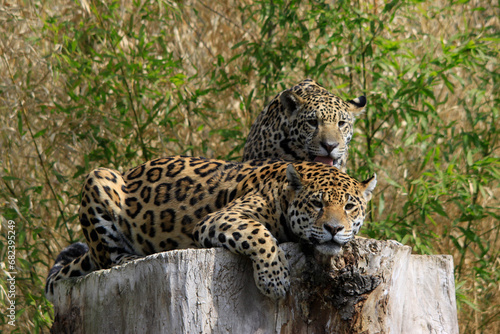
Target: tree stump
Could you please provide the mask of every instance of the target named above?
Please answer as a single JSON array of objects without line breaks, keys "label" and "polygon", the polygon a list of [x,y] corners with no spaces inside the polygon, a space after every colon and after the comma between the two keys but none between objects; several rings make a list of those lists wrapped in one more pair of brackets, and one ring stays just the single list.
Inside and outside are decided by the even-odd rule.
[{"label": "tree stump", "polygon": [[380,241],[369,239],[357,239],[350,243],[336,257],[325,257],[304,246],[290,243],[281,244],[289,260],[291,269],[291,289],[285,300],[275,301],[260,294],[255,285],[250,260],[220,248],[179,250],[155,254],[119,267],[95,272],[83,277],[58,282],[55,286],[55,318],[52,333],[447,333],[458,333],[452,257],[447,255],[424,256],[411,254],[411,248],[392,241]]}]

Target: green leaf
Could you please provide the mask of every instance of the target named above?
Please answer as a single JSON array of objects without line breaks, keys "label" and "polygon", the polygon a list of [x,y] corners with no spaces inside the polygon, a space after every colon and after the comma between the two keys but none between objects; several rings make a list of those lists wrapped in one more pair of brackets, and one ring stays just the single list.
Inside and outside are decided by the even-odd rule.
[{"label": "green leaf", "polygon": [[181,73],[179,73],[169,78],[170,82],[171,82],[177,87],[179,87],[185,84],[185,80],[187,77],[187,76]]},{"label": "green leaf", "polygon": [[435,201],[430,203],[431,206],[435,212],[444,217],[449,218],[448,215],[443,207],[439,202]]},{"label": "green leaf", "polygon": [[382,192],[381,195],[379,197],[378,210],[378,214],[381,216],[385,208],[385,200],[384,195]]},{"label": "green leaf", "polygon": [[21,181],[22,179],[16,177],[10,176],[2,176],[2,179],[6,181]]},{"label": "green leaf", "polygon": [[469,149],[469,151],[467,151],[466,160],[468,165],[471,166],[472,166],[474,162],[473,163],[473,158],[472,153]]},{"label": "green leaf", "polygon": [[23,127],[22,112],[20,111],[17,112],[17,117],[18,121],[17,123],[18,127],[18,131],[21,137],[22,136],[23,136],[25,132],[23,132]]},{"label": "green leaf", "polygon": [[47,128],[44,129],[39,131],[33,136],[34,139],[44,135],[47,130]]}]

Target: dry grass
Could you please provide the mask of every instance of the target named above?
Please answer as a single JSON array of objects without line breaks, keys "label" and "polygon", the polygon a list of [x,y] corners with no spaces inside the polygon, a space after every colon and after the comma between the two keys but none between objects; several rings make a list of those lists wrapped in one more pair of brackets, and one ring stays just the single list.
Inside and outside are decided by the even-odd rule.
[{"label": "dry grass", "polygon": [[[45,276],[59,250],[80,237],[76,214],[82,176],[72,177],[82,168],[89,171],[103,162],[91,154],[101,145],[108,146],[116,159],[108,162],[114,167],[126,169],[144,160],[146,153],[139,148],[135,154],[125,154],[148,115],[140,112],[129,129],[123,127],[116,109],[127,96],[120,92],[102,104],[89,106],[69,98],[67,87],[72,77],[57,71],[55,67],[63,42],[55,43],[54,39],[65,32],[51,32],[49,18],[56,17],[59,21],[79,22],[86,17],[93,24],[100,24],[99,18],[90,10],[96,2],[84,0],[75,3],[56,0],[47,2],[6,0],[0,6],[0,135],[1,232],[3,241],[8,217],[15,214],[17,230],[17,263],[19,274],[17,299],[18,311],[17,328],[20,332],[47,331],[51,315],[47,302],[41,297]],[[179,86],[170,81],[158,81],[153,88],[166,93],[174,110],[163,109],[142,134],[159,155],[185,154],[224,157],[241,144],[257,114],[274,94],[304,78],[304,73],[288,64],[281,65],[290,72],[280,83],[246,68],[257,60],[249,56],[227,62],[244,48],[231,48],[237,41],[259,43],[262,39],[258,14],[246,18],[238,8],[251,1],[185,1],[182,6],[168,2],[143,2],[155,16],[156,20],[148,21],[130,11],[133,1],[119,1],[124,32],[130,19],[138,27],[146,21],[148,41],[165,33],[166,46],[153,51],[158,58],[165,49],[181,62],[182,73],[192,78]],[[434,214],[429,217],[436,222],[428,226],[436,236],[434,251],[453,255],[460,272],[457,277],[464,284],[459,290],[471,303],[460,303],[459,320],[462,332],[500,333],[500,294],[498,282],[500,242],[498,220],[492,217],[483,218],[473,228],[489,242],[488,262],[493,275],[491,281],[479,280],[476,274],[478,244],[472,244],[466,253],[460,251],[449,236],[460,236],[452,222],[463,210],[448,199],[454,194],[444,194],[440,199],[446,206],[447,218]],[[466,34],[487,27],[499,30],[498,8],[486,1],[472,1],[460,7],[441,2],[418,3],[398,13],[381,34],[386,39],[406,40],[405,47],[392,55],[402,65],[422,62],[424,56],[442,57],[442,41],[449,41],[460,33]],[[376,119],[381,129],[376,135],[384,143],[372,163],[380,177],[379,193],[385,196],[385,210],[374,216],[375,221],[393,213],[401,212],[401,203],[405,203],[414,188],[411,182],[425,176],[426,171],[420,168],[421,158],[429,148],[414,145],[416,139],[408,141],[410,131],[404,119],[398,127],[391,120],[377,118],[381,111],[369,108],[366,117]],[[437,100],[445,102],[438,105],[437,113],[441,119],[455,123],[455,129],[473,130],[466,120],[465,104],[477,112],[493,110],[492,99],[481,105],[470,99],[486,72],[474,73],[462,66],[445,73],[456,89],[451,95],[443,83],[431,87]],[[326,70],[319,79],[334,92],[344,96],[355,97],[374,84],[375,77],[369,71],[363,76],[353,77],[348,67],[331,74]],[[497,182],[478,191],[470,182],[470,192],[477,194],[476,203],[494,208],[500,207],[500,191]],[[314,30],[310,44],[304,46],[301,58],[310,60],[329,37]],[[334,47],[325,53],[338,61],[331,66],[350,65],[354,60],[344,56],[346,49]],[[228,89],[221,89],[213,80],[214,69],[219,74],[240,76]],[[381,15],[385,2],[352,4],[372,14]],[[138,49],[137,40],[125,35],[118,47],[125,51]],[[388,91],[368,91],[369,98],[382,99],[399,88],[393,87]],[[359,121],[356,141],[359,151],[364,151],[363,124]],[[237,129],[241,133],[226,142],[219,129]],[[498,96],[498,83],[492,78],[486,89],[487,95]],[[75,84],[74,94],[84,97],[89,87]],[[214,86],[220,88],[189,100],[198,90]],[[273,37],[275,42],[285,38],[292,29],[284,28]],[[1,282],[0,304],[7,305],[6,286]],[[365,168],[365,163],[353,155],[352,169]],[[89,36],[88,43],[101,51],[109,44],[96,42]],[[490,60],[485,69],[494,72],[498,70],[497,60]],[[155,101],[144,96],[142,105],[151,108]],[[453,136],[451,126],[443,137],[443,143]],[[388,66],[385,76],[401,75]],[[400,79],[413,80],[415,74],[407,73]],[[298,9],[299,13],[310,9],[306,3]],[[392,187],[388,179],[407,187]],[[500,148],[496,147],[491,156],[498,158]],[[413,131],[422,131],[422,124],[415,124]],[[96,72],[104,65],[96,63],[92,65]],[[2,261],[2,271],[6,276],[9,271]],[[6,259],[6,248],[0,248],[2,258]],[[393,101],[391,107],[398,108],[400,101]],[[452,42],[458,49],[461,42],[457,39]],[[484,6],[487,11],[470,11]],[[75,106],[83,108],[80,117]],[[62,107],[69,108],[67,114],[60,111]],[[473,129],[486,128],[486,122]],[[443,158],[443,171],[449,166]],[[107,138],[110,142],[103,144],[100,138]],[[353,78],[348,85],[343,78]],[[130,88],[139,84],[131,81]],[[466,228],[467,221],[458,225]],[[170,123],[161,123],[167,117]],[[6,323],[4,329],[11,329]]]}]

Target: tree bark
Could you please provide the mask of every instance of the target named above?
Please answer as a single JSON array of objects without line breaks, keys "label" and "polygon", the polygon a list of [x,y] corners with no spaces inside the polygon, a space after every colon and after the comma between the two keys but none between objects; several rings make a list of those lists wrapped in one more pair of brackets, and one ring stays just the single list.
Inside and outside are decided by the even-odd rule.
[{"label": "tree bark", "polygon": [[338,256],[326,258],[301,245],[289,243],[282,246],[289,260],[291,269],[291,290],[284,300],[274,301],[262,295],[255,286],[250,260],[220,248],[179,250],[156,254],[115,268],[94,272],[84,277],[57,282],[55,289],[55,318],[52,333],[458,333],[452,257],[447,255],[424,256],[411,254],[411,248],[392,241],[380,241],[369,239],[356,239],[344,248]]}]

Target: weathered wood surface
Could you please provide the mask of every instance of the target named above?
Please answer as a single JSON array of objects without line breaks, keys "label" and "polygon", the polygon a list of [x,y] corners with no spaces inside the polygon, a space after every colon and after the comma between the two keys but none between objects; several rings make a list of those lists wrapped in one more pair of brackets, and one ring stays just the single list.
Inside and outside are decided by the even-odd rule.
[{"label": "weathered wood surface", "polygon": [[160,253],[119,267],[92,273],[86,277],[63,281],[55,286],[55,321],[52,329],[53,333],[458,333],[452,258],[448,256],[423,256],[411,255],[411,249],[394,242],[359,239],[346,246],[342,253],[333,258],[325,258],[296,244],[282,244],[292,267],[292,286],[287,298],[281,301],[274,301],[260,294],[254,284],[251,264],[248,259],[233,254],[223,249],[192,249]]}]

